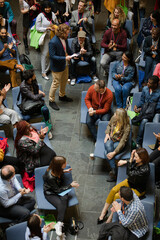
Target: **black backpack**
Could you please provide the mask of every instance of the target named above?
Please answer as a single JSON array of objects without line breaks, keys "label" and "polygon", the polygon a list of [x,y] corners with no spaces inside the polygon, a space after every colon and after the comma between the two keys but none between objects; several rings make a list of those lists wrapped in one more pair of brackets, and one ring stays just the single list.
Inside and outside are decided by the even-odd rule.
[{"label": "black backpack", "polygon": [[23,54],[22,53],[19,57],[20,62],[23,66],[25,70],[33,69],[33,65],[32,65],[30,60],[27,55]]}]

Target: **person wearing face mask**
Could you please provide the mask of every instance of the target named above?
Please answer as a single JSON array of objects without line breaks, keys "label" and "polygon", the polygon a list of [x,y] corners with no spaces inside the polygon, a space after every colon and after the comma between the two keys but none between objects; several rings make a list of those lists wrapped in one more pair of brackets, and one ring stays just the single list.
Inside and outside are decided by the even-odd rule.
[{"label": "person wearing face mask", "polygon": [[13,87],[17,87],[16,74],[16,70],[19,69],[22,71],[24,70],[23,66],[18,64],[18,63],[15,56],[16,54],[16,48],[13,43],[12,38],[11,39],[8,35],[7,37],[7,31],[5,27],[1,27],[0,30],[0,69],[6,70],[9,69],[12,86]]},{"label": "person wearing face mask", "polygon": [[[134,150],[132,151],[130,160],[129,161],[125,160],[121,160],[118,162],[118,166],[121,166],[127,164],[127,172],[128,178],[123,181],[112,188],[106,200],[106,202],[103,208],[99,218],[97,220],[97,224],[100,224],[104,222],[108,213],[109,206],[113,203],[112,202],[119,198],[119,191],[122,186],[130,187],[135,193],[139,198],[145,194],[147,180],[149,176],[150,172],[149,161],[149,156],[147,150],[143,148],[138,148],[140,149]],[[113,214],[112,212],[110,216],[107,220],[107,222],[110,222],[112,218]]]},{"label": "person wearing face mask", "polygon": [[102,121],[106,121],[110,120],[111,114],[111,106],[113,99],[113,95],[110,89],[106,88],[104,80],[98,80],[97,82],[88,89],[85,99],[85,103],[88,109],[86,120],[86,123],[93,137],[94,141],[96,141],[97,137],[96,121],[99,119]]}]

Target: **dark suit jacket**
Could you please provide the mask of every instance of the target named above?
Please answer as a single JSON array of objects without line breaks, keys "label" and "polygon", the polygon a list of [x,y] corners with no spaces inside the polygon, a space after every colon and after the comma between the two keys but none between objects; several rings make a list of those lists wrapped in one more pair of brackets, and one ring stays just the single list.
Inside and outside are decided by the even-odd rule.
[{"label": "dark suit jacket", "polygon": [[[144,60],[146,56],[148,56],[152,57],[152,53],[151,49],[152,43],[152,36],[148,36],[147,38],[146,36],[144,43],[143,50],[145,53],[144,58]],[[158,42],[157,52],[156,50],[157,54],[157,55],[155,59],[158,61],[160,61],[160,39]]]},{"label": "dark suit jacket", "polygon": [[[49,47],[50,63],[50,69],[54,72],[60,72],[64,71],[64,70],[66,66],[66,58],[64,49],[60,39],[56,36],[54,36],[49,43]],[[68,45],[68,41],[66,39],[66,48],[68,55],[72,55],[72,52]]]}]

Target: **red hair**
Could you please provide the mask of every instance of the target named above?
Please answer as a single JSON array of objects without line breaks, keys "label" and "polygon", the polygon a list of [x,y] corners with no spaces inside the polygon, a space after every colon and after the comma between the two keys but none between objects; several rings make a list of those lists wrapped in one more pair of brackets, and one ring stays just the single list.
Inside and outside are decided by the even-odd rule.
[{"label": "red hair", "polygon": [[23,120],[22,120],[18,122],[16,126],[17,128],[17,134],[15,140],[15,147],[18,152],[18,142],[21,138],[23,136],[26,134],[26,131],[29,123]]}]

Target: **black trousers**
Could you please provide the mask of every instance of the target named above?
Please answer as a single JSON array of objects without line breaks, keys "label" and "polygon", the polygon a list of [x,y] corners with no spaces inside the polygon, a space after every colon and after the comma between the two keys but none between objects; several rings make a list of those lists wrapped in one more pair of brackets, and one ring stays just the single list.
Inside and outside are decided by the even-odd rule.
[{"label": "black trousers", "polygon": [[149,159],[150,157],[150,162],[153,162],[155,165],[155,177],[156,181],[159,181],[160,179],[159,172],[160,174],[160,151],[157,149],[156,149],[150,154]]},{"label": "black trousers", "polygon": [[57,223],[58,221],[63,222],[64,220],[65,212],[67,207],[68,199],[68,194],[64,195],[66,196],[50,195],[45,195],[45,198],[55,207],[56,207],[58,214],[57,219]]},{"label": "black trousers", "polygon": [[18,201],[17,203],[7,208],[0,206],[0,216],[6,218],[13,219],[13,220],[15,223],[19,223],[25,221],[29,218],[30,214],[30,213],[34,208],[35,203],[35,199],[32,198],[28,196],[22,196]]}]

